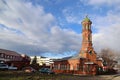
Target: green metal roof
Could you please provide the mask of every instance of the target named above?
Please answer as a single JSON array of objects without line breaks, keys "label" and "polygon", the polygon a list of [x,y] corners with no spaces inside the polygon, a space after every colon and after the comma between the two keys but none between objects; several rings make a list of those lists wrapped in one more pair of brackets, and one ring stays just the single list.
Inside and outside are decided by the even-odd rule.
[{"label": "green metal roof", "polygon": [[91,23],[91,20],[87,17],[89,16],[86,16],[83,21],[90,21]]}]

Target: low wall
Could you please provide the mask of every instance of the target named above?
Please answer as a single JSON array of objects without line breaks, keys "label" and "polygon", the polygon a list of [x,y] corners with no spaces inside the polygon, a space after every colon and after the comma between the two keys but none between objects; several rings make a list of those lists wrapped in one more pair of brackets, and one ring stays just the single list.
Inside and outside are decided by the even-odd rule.
[{"label": "low wall", "polygon": [[82,75],[96,75],[96,72],[95,71],[93,72],[94,71],[90,72],[85,72],[77,70],[55,70],[53,71],[57,74],[69,74]]}]

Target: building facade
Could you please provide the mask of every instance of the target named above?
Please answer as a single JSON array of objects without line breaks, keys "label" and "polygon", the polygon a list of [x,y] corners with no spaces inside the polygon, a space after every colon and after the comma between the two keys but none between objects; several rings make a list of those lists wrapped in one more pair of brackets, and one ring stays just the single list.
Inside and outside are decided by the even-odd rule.
[{"label": "building facade", "polygon": [[24,67],[29,65],[30,64],[30,60],[29,56],[28,56],[24,54],[20,54],[14,51],[7,50],[3,49],[0,49],[0,63],[5,63],[9,65],[7,66],[13,66],[19,68],[17,69],[22,69]]},{"label": "building facade", "polygon": [[53,70],[57,73],[65,73],[75,74],[90,75],[88,74],[92,75],[95,75],[97,73],[97,69],[100,67],[102,67],[102,60],[98,59],[97,56],[96,52],[95,52],[93,47],[92,44],[92,35],[91,24],[92,24],[91,20],[87,17],[82,21],[82,44],[81,49],[79,53],[79,54],[74,56],[61,59],[55,60],[53,65],[51,66],[53,66]]},{"label": "building facade", "polygon": [[[37,61],[37,62],[39,65],[40,66],[46,65],[47,66],[51,66],[49,65],[53,64],[53,60],[50,58],[40,56],[36,56]],[[32,62],[35,57],[35,56],[30,56],[31,60],[30,64],[31,62],[32,64]]]}]

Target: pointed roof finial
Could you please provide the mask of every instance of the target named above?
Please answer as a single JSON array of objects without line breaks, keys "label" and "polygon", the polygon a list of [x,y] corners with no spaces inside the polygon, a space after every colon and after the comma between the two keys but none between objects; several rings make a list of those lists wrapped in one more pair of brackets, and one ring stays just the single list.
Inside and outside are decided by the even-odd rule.
[{"label": "pointed roof finial", "polygon": [[86,18],[88,18],[88,15],[86,15]]},{"label": "pointed roof finial", "polygon": [[90,18],[89,20],[88,16],[87,14],[83,21],[90,21]]}]

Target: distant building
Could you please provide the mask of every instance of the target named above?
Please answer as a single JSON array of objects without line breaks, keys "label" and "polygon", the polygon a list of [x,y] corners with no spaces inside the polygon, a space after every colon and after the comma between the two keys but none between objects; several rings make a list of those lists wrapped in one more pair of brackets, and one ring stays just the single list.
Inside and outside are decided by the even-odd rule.
[{"label": "distant building", "polygon": [[1,63],[5,63],[9,65],[10,66],[14,66],[18,68],[18,69],[22,69],[21,68],[30,64],[30,60],[29,56],[28,56],[24,54],[20,54],[14,51],[7,50],[3,49],[0,49],[0,61]]},{"label": "distant building", "polygon": [[91,26],[92,22],[91,21],[87,16],[82,22],[82,46],[79,54],[71,57],[62,58],[62,59],[55,60],[53,66],[53,70],[57,73],[65,73],[69,74],[67,73],[74,74],[81,74],[86,75],[91,74],[89,75],[94,75],[98,72],[97,71],[98,68],[103,66],[102,61],[102,59],[98,58],[97,59],[97,55],[92,46],[92,33]]},{"label": "distant building", "polygon": [[[44,65],[49,66],[52,64],[53,64],[53,60],[50,58],[40,56],[36,56],[37,59],[37,62],[40,66]],[[31,60],[30,64],[31,62],[32,64],[32,62],[35,57],[35,56],[30,56]]]}]

